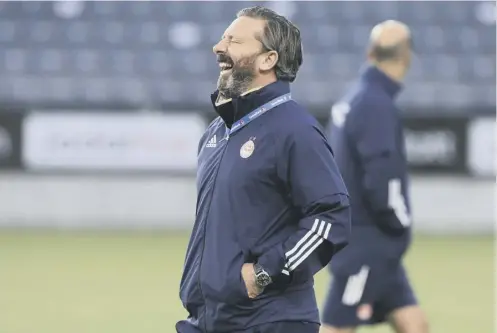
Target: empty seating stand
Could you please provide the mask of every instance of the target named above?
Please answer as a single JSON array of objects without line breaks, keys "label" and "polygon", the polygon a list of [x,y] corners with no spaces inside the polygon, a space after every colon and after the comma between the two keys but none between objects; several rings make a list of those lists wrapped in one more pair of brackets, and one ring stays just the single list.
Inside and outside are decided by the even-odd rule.
[{"label": "empty seating stand", "polygon": [[[218,70],[212,48],[239,9],[256,4],[252,2],[120,2],[102,1],[18,2],[0,2],[0,101],[47,105],[94,104],[114,104],[152,106],[176,104],[186,101],[198,105],[209,105],[209,93],[215,88]],[[266,5],[288,16],[301,28],[304,44],[304,64],[295,85],[294,93],[299,100],[314,106],[328,105],[343,92],[363,62],[369,31],[374,24],[386,19],[399,19],[410,25],[413,32],[416,55],[407,82],[409,88],[402,94],[401,103],[412,106],[440,105],[457,108],[473,105],[495,106],[495,63],[496,59],[495,6],[492,2],[469,1],[437,2],[420,1],[408,2],[343,1],[339,2],[287,2],[266,2]]]}]

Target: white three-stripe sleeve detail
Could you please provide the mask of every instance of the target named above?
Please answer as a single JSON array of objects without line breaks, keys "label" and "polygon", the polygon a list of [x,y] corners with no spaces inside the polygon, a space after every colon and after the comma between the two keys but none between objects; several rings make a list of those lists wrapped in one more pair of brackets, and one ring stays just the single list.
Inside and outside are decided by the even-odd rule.
[{"label": "white three-stripe sleeve detail", "polygon": [[[315,234],[317,228],[319,224],[319,219],[315,219],[313,226],[304,236],[304,237],[299,240],[294,247],[285,253],[285,256],[287,260],[293,253],[294,253],[299,250],[300,246],[310,237]],[[284,269],[282,270],[282,274],[289,275],[289,271],[288,266],[289,266],[289,262],[287,261],[284,266]]]},{"label": "white three-stripe sleeve detail", "polygon": [[[324,221],[321,221],[320,227],[316,235],[308,242],[306,244],[301,250],[301,251],[289,260],[288,263],[290,266],[288,270],[291,271],[295,270],[301,263],[311,255],[314,250],[321,245],[328,236],[331,229],[331,224]],[[324,232],[323,236],[323,231],[325,224],[326,226]],[[301,253],[306,250],[307,249],[306,253]],[[317,242],[315,241],[317,238]]]},{"label": "white three-stripe sleeve detail", "polygon": [[307,232],[304,236],[292,249],[285,253],[287,261],[281,274],[289,275],[291,271],[295,270],[303,261],[309,257],[314,250],[322,244],[324,240],[328,238],[331,228],[331,223],[326,222],[318,219],[315,219],[312,229]]},{"label": "white three-stripe sleeve detail", "polygon": [[316,243],[302,256],[301,256],[299,260],[292,265],[289,269],[291,271],[295,270],[313,251],[319,246],[323,243],[324,239],[322,238],[320,238],[317,243]]},{"label": "white three-stripe sleeve detail", "polygon": [[322,238],[323,230],[324,232],[325,223],[324,221],[320,221],[320,225],[318,231],[312,236],[310,240],[306,241],[297,253],[290,257],[287,257],[287,261],[289,267],[290,266],[301,257],[306,250],[315,243],[318,239]]},{"label": "white three-stripe sleeve detail", "polygon": [[307,232],[302,239],[300,239],[297,243],[292,249],[285,253],[285,256],[288,258],[299,249],[300,246],[310,237],[314,234],[318,226],[319,220],[320,219],[316,219],[314,222],[312,229]]},{"label": "white three-stripe sleeve detail", "polygon": [[323,237],[325,239],[327,239],[329,235],[329,233],[331,229],[331,223],[327,223],[326,229]]}]

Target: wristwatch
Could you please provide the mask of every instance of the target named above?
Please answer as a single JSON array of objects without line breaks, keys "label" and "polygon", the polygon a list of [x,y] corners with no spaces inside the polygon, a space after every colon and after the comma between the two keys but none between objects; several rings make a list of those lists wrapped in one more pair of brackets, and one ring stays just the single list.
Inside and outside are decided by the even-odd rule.
[{"label": "wristwatch", "polygon": [[270,276],[263,268],[260,264],[255,263],[254,266],[255,278],[255,282],[257,286],[258,287],[262,289],[263,289],[273,282]]}]

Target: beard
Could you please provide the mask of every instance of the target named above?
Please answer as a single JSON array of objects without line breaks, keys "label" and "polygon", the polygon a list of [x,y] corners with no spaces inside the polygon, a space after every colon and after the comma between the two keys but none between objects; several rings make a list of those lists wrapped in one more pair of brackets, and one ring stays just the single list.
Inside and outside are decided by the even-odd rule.
[{"label": "beard", "polygon": [[217,84],[218,89],[221,96],[226,99],[238,97],[246,91],[252,82],[256,75],[254,65],[258,54],[257,54],[243,58],[236,62],[226,55],[218,55],[218,62],[224,62],[232,65],[232,68],[220,74]]}]

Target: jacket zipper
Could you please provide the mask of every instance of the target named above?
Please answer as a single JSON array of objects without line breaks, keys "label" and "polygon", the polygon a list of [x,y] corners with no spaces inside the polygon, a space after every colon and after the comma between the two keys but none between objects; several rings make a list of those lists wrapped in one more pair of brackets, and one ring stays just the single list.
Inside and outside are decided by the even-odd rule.
[{"label": "jacket zipper", "polygon": [[[204,224],[204,229],[202,243],[202,251],[199,265],[200,267],[198,278],[198,285],[201,293],[204,300],[205,307],[204,308],[204,329],[207,333],[207,324],[206,315],[207,305],[206,298],[204,294],[202,289],[201,282],[202,267],[205,248],[205,243],[207,228],[207,222],[211,207],[211,203],[213,199],[213,194],[209,201],[208,210],[206,216],[206,220]],[[223,150],[220,156],[217,160],[218,163],[216,172],[215,173],[213,181],[213,186],[211,192],[213,193],[216,185],[216,181],[217,177],[220,167],[221,162],[223,158],[227,148],[228,142],[226,142],[223,147]],[[229,141],[229,136],[227,136],[225,141]]]}]

